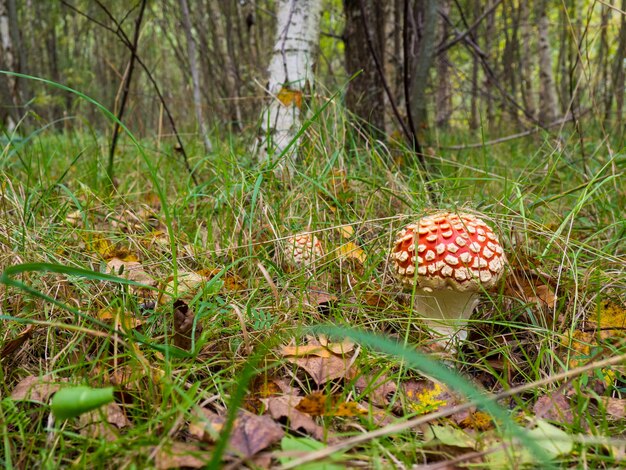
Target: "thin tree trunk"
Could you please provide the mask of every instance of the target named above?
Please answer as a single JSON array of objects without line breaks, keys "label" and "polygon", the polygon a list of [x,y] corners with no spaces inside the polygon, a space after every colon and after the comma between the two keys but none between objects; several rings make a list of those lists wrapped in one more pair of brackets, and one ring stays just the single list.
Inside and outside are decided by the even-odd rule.
[{"label": "thin tree trunk", "polygon": [[551,48],[549,36],[549,22],[546,9],[547,0],[538,0],[536,14],[538,38],[539,74],[540,88],[539,121],[544,124],[548,124],[556,119],[556,115],[557,103],[555,89],[554,78],[552,68]]},{"label": "thin tree trunk", "polygon": [[[618,47],[613,61],[614,65],[613,74],[612,94],[615,96],[616,106],[615,128],[621,133],[622,129],[624,97],[624,79],[625,75],[624,70],[624,60],[626,57],[626,15],[622,15],[621,18],[618,43]],[[622,12],[626,7],[626,0],[622,0]]]},{"label": "thin tree trunk", "polygon": [[270,98],[261,115],[260,132],[257,143],[258,158],[261,162],[270,160],[276,170],[286,170],[290,175],[298,155],[299,132],[302,120],[304,96],[311,88],[313,80],[313,64],[319,41],[319,27],[321,11],[321,0],[311,0],[304,2],[296,0],[277,0],[277,23],[276,40],[270,64],[268,69],[269,75],[268,91]]},{"label": "thin tree trunk", "polygon": [[530,21],[530,10],[527,1],[521,1],[519,6],[520,12],[521,48],[519,48],[520,60],[520,73],[522,100],[525,108],[531,115],[535,116],[535,108],[533,84],[532,42],[532,27]]},{"label": "thin tree trunk", "polygon": [[[449,119],[451,112],[451,89],[449,73],[449,58],[448,51],[444,50],[437,58],[436,67],[437,78],[436,93],[436,101],[435,120],[437,128],[447,129],[449,125]],[[449,31],[447,22],[441,17],[441,28],[440,41],[442,44],[446,41]],[[450,0],[441,0],[440,10],[448,17],[450,13]]]},{"label": "thin tree trunk", "polygon": [[414,123],[415,128],[418,132],[428,127],[427,115],[426,89],[428,82],[428,78],[434,55],[438,17],[437,9],[438,5],[438,0],[423,0],[422,34],[418,45],[417,56],[412,69],[410,85],[410,110]]},{"label": "thin tree trunk", "polygon": [[[13,39],[10,29],[9,6],[7,0],[0,0],[0,62],[3,68],[10,71],[17,71]],[[8,75],[2,75],[0,78],[2,85],[3,107],[1,112],[2,116],[2,123],[6,122],[8,128],[11,130],[16,126],[19,119],[17,111],[19,100],[16,77]]]},{"label": "thin tree trunk", "polygon": [[[484,88],[486,95],[486,112],[489,130],[492,132],[496,129],[496,125],[493,95],[492,92],[492,81],[487,77],[485,77],[484,84]],[[493,46],[494,39],[496,35],[495,32],[495,22],[496,16],[494,10],[487,16],[487,23],[485,31],[485,45],[486,51],[490,58],[492,59],[494,55]],[[494,0],[489,0],[489,8],[491,9],[494,3]],[[494,65],[494,68],[498,66],[499,61],[493,61]],[[497,73],[494,69],[494,72],[497,76]]]},{"label": "thin tree trunk", "polygon": [[[346,24],[344,32],[345,56],[346,70],[349,76],[355,76],[349,84],[346,94],[346,107],[359,118],[362,123],[365,132],[379,138],[384,134],[385,124],[385,113],[380,111],[385,108],[385,95],[381,74],[377,66],[377,62],[373,54],[377,54],[378,62],[384,69],[384,40],[385,10],[383,3],[375,0],[344,0],[344,10],[346,18]],[[371,39],[372,52],[368,46],[368,34]]]},{"label": "thin tree trunk", "polygon": [[194,107],[200,133],[201,134],[206,152],[212,152],[212,146],[205,124],[202,109],[199,74],[196,59],[196,47],[195,40],[193,36],[187,0],[180,0],[180,4],[182,12],[184,30],[186,38],[189,60],[190,71],[192,79]]},{"label": "thin tree trunk", "polygon": [[472,62],[471,88],[470,105],[470,113],[469,126],[470,130],[474,130],[478,129],[479,125],[478,100],[478,71],[479,67],[478,63],[478,59],[474,54]]}]

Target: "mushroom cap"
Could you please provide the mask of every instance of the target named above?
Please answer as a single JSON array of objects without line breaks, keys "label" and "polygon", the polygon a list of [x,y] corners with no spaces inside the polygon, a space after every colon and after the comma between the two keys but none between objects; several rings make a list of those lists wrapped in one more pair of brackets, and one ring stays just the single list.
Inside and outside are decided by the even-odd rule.
[{"label": "mushroom cap", "polygon": [[439,212],[422,218],[416,222],[408,225],[398,232],[391,255],[393,265],[397,276],[405,283],[413,285],[415,283],[421,288],[442,289],[447,288],[459,291],[468,292],[493,287],[500,278],[504,268],[505,256],[497,237],[489,226],[476,216],[464,213]]},{"label": "mushroom cap", "polygon": [[319,239],[313,234],[309,232],[302,232],[287,238],[284,243],[285,251],[284,249],[286,261],[290,264],[299,267],[303,267],[311,264],[324,256],[322,245]]}]

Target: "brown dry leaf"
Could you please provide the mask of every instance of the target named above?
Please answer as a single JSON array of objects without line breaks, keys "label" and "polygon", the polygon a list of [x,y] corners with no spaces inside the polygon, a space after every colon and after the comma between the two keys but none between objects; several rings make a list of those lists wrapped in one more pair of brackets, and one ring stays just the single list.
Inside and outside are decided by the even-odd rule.
[{"label": "brown dry leaf", "polygon": [[[250,458],[259,452],[282,439],[284,432],[280,425],[268,416],[258,416],[244,410],[240,410],[234,423],[229,440],[229,450],[244,458]],[[190,425],[189,432],[207,442],[214,442],[215,436],[219,435],[227,419],[203,408],[203,418]]]},{"label": "brown dry leaf", "polygon": [[11,399],[16,401],[25,400],[37,401],[38,402],[47,403],[51,396],[58,391],[61,386],[60,384],[68,380],[64,378],[54,378],[46,376],[42,377],[29,376],[20,381],[14,388],[11,394]]},{"label": "brown dry leaf", "polygon": [[331,294],[321,289],[311,287],[306,294],[306,300],[310,306],[315,306],[321,315],[328,315],[330,312],[330,308],[337,304],[338,299],[337,296]]},{"label": "brown dry leaf", "polygon": [[324,429],[313,420],[309,415],[298,410],[296,407],[302,399],[302,396],[292,395],[285,395],[281,396],[271,397],[262,400],[266,406],[270,415],[273,419],[278,421],[287,420],[289,428],[297,432],[304,432],[318,440],[323,440],[324,436]]},{"label": "brown dry leaf", "polygon": [[533,412],[537,418],[544,419],[571,425],[574,420],[574,415],[567,397],[561,393],[555,393],[541,396],[533,406]]},{"label": "brown dry leaf", "polygon": [[157,470],[164,470],[184,468],[203,468],[211,461],[212,454],[202,449],[198,443],[175,442],[170,445],[160,447],[156,455],[155,462]]},{"label": "brown dry leaf", "polygon": [[319,416],[326,415],[333,406],[333,398],[320,392],[314,392],[302,398],[296,406],[295,409],[312,416]]},{"label": "brown dry leaf", "polygon": [[626,418],[626,399],[621,399],[610,397],[602,397],[598,400],[606,411],[607,414],[613,417],[618,419],[622,419]]},{"label": "brown dry leaf", "polygon": [[381,374],[380,371],[375,371],[368,375],[359,374],[354,385],[359,393],[366,393],[366,395],[373,404],[379,406],[384,407],[388,405],[392,397],[396,394],[397,390],[396,382],[391,379],[385,374]]},{"label": "brown dry leaf", "polygon": [[328,358],[334,355],[327,349],[320,344],[307,344],[305,345],[289,345],[282,348],[280,352],[282,356],[304,357],[313,355],[315,356]]},{"label": "brown dry leaf", "polygon": [[319,335],[319,343],[334,354],[339,355],[344,355],[353,351],[355,346],[354,342],[349,339],[344,339],[340,342],[331,342],[326,335],[321,334],[323,335]]},{"label": "brown dry leaf", "polygon": [[300,110],[302,106],[302,98],[303,94],[302,91],[298,90],[291,89],[283,86],[277,95],[277,99],[285,106],[289,106],[293,103]]},{"label": "brown dry leaf", "polygon": [[156,285],[155,281],[150,275],[145,272],[141,263],[137,261],[135,255],[128,255],[122,259],[117,257],[114,257],[108,260],[106,266],[107,273],[122,277],[135,282],[149,286]]},{"label": "brown dry leaf", "polygon": [[122,408],[116,403],[111,403],[101,409],[82,414],[79,419],[80,435],[96,438],[103,438],[108,441],[115,441],[118,437],[114,429],[121,429],[131,425]]},{"label": "brown dry leaf", "polygon": [[318,386],[323,384],[331,380],[342,378],[348,374],[351,366],[351,358],[343,358],[333,355],[329,357],[318,357],[314,356],[304,357],[287,357],[286,360],[293,364],[295,364],[302,368],[308,373]]},{"label": "brown dry leaf", "polygon": [[80,210],[76,210],[72,212],[71,212],[66,215],[65,221],[70,225],[74,227],[81,225],[83,220],[82,213]]},{"label": "brown dry leaf", "polygon": [[549,275],[531,270],[513,269],[507,276],[505,293],[510,296],[519,298],[529,303],[533,303],[551,308],[555,307],[557,299],[553,287],[553,281]]},{"label": "brown dry leaf", "polygon": [[28,325],[24,330],[19,333],[16,337],[10,340],[5,341],[4,345],[0,351],[0,359],[8,356],[13,353],[17,350],[29,339],[30,339],[33,333],[37,329],[37,325]]},{"label": "brown dry leaf", "polygon": [[195,321],[195,314],[189,308],[185,302],[179,299],[174,302],[174,334],[172,338],[173,345],[185,350],[190,350],[192,346],[192,335],[197,340],[200,336],[202,332],[202,326],[199,322]]},{"label": "brown dry leaf", "polygon": [[244,401],[244,408],[252,413],[259,414],[262,410],[262,399],[267,398],[285,393],[282,388],[278,380],[273,378],[270,378],[264,375],[260,375],[255,377],[250,386],[250,390]]},{"label": "brown dry leaf", "polygon": [[123,330],[129,330],[137,328],[143,324],[144,320],[136,317],[133,313],[119,308],[106,307],[96,312],[96,316],[100,321],[115,323],[115,327],[117,330],[117,325],[121,325]]}]

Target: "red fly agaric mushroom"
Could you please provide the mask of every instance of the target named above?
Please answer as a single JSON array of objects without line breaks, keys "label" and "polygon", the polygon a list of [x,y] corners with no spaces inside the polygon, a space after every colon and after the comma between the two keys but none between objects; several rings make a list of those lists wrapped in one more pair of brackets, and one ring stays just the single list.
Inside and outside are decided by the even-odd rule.
[{"label": "red fly agaric mushroom", "polygon": [[396,274],[402,282],[415,287],[415,300],[417,312],[424,317],[433,330],[443,335],[464,340],[468,334],[464,328],[478,302],[479,292],[492,287],[499,281],[504,268],[505,256],[497,237],[489,226],[476,216],[465,213],[440,212],[422,218],[399,231],[392,252],[392,261]]},{"label": "red fly agaric mushroom", "polygon": [[311,266],[314,262],[323,257],[324,254],[321,242],[315,235],[309,232],[304,232],[291,236],[285,240],[284,250],[286,261],[290,266],[298,268],[307,267]]}]

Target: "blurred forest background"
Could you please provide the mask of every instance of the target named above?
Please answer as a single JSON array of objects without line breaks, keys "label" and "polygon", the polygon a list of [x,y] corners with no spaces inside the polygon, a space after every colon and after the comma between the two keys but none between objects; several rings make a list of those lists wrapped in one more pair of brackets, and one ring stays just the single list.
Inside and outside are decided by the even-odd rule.
[{"label": "blurred forest background", "polygon": [[[438,145],[442,130],[453,140],[456,132],[467,143],[540,130],[551,131],[565,125],[572,126],[582,141],[591,128],[608,138],[608,143],[621,142],[624,101],[626,42],[626,1],[566,0],[441,0],[396,0],[384,3],[371,0],[323,0],[320,39],[314,93],[325,98],[346,87],[340,98],[378,139],[390,134],[419,139],[424,145]],[[201,128],[194,110],[192,70],[197,68],[203,117],[211,139],[228,132],[240,133],[257,128],[267,79],[267,67],[275,42],[276,2],[261,0],[197,1],[175,0],[122,2],[109,0],[0,0],[1,35],[0,68],[52,80],[83,92],[118,114],[128,85],[123,122],[138,135],[148,137],[173,135],[173,125],[182,136],[197,134]],[[0,125],[12,129],[18,124],[21,133],[51,122],[58,128],[89,128],[109,134],[112,127],[97,115],[98,111],[74,94],[57,91],[34,81],[8,76],[0,79]]]}]

